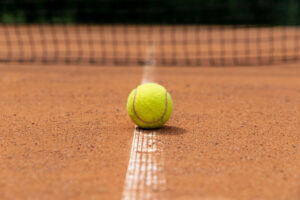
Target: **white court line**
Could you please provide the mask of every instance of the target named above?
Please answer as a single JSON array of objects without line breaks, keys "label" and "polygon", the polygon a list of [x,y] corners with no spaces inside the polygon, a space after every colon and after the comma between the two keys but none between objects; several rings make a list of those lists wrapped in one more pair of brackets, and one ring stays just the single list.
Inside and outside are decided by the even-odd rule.
[{"label": "white court line", "polygon": [[[164,172],[163,152],[161,146],[158,141],[158,136],[156,131],[147,130],[143,130],[135,127],[130,157],[123,191],[122,200],[154,200],[163,199],[162,191],[164,191],[166,187],[166,180]],[[149,48],[147,53],[146,64],[144,67],[144,72],[143,76],[142,83],[154,81],[155,66],[154,53],[154,47]]]},{"label": "white court line", "polygon": [[156,67],[155,66],[154,51],[154,47],[152,46],[147,49],[146,62],[145,67],[144,65],[144,70],[143,74],[142,83],[153,82],[154,82],[155,78],[155,71]]},{"label": "white court line", "polygon": [[162,151],[159,146],[157,139],[157,135],[155,131],[142,130],[136,127],[134,133],[132,147],[131,152],[125,183],[122,199],[125,200],[139,200],[162,199],[162,194],[161,192],[165,190],[165,186],[166,182],[164,172],[163,159],[163,155]]}]

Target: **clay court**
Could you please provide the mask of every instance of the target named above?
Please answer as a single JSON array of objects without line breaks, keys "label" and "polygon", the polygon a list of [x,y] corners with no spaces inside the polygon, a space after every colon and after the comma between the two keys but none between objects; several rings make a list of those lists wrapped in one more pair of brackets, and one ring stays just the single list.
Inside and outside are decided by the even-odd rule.
[{"label": "clay court", "polygon": [[[83,1],[75,1],[68,6],[49,2],[42,7],[43,1],[25,1],[21,4],[14,1],[2,1],[0,7],[0,36],[0,199],[54,199],[161,200],[242,200],[265,199],[300,200],[300,30],[296,20],[296,12],[287,14],[289,21],[278,18],[279,22],[260,20],[258,16],[245,13],[251,5],[241,12],[241,20],[235,18],[240,11],[239,4],[228,9],[226,16],[231,13],[234,19],[224,18],[218,5],[198,6],[199,10],[193,8],[196,1],[190,5],[194,13],[189,14],[189,9],[178,5],[171,13],[163,14],[154,3],[147,13],[137,7],[145,4],[136,3],[137,11],[132,13],[130,3],[124,11],[109,1],[90,2],[90,6]],[[158,129],[146,130],[136,127],[127,114],[126,107],[127,98],[131,90],[145,82],[156,82],[164,86],[172,96],[174,104],[173,114],[165,126]],[[206,17],[202,15],[203,11],[210,13]],[[113,14],[117,14],[118,20],[113,19]],[[160,19],[165,14],[166,21]],[[74,5],[80,6],[77,11]],[[169,19],[174,15],[177,19]],[[258,9],[271,6],[265,5]]]},{"label": "clay court", "polygon": [[[165,127],[155,130],[157,147],[160,151],[154,155],[160,169],[149,177],[164,179],[166,183],[151,182],[150,186],[139,187],[133,191],[140,197],[146,193],[152,199],[300,199],[300,158],[299,149],[300,111],[300,72],[299,63],[286,65],[241,67],[173,67],[157,66],[150,69],[152,79],[166,87],[173,97],[174,105],[173,115]],[[1,161],[0,166],[0,199],[121,199],[124,194],[124,187],[135,128],[126,113],[126,102],[129,92],[141,82],[146,67],[138,66],[117,67],[113,66],[59,65],[22,64],[11,63],[0,65],[0,108],[1,112],[0,129],[1,133],[0,142]],[[151,131],[144,131],[144,135],[151,134]],[[138,184],[144,184],[141,179]]]}]

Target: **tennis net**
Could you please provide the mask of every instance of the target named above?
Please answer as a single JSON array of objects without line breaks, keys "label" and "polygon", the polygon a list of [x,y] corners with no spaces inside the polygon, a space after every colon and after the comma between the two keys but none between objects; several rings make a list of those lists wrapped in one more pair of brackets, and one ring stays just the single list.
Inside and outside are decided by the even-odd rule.
[{"label": "tennis net", "polygon": [[[278,24],[274,23],[253,25],[249,24],[242,26],[240,21],[228,20],[223,16],[209,18],[215,21],[205,21],[205,16],[200,16],[203,21],[193,21],[193,17],[185,21],[169,21],[159,24],[154,21],[147,21],[148,18],[138,22],[124,14],[119,16],[117,21],[103,17],[98,24],[89,18],[96,12],[91,12],[91,7],[80,17],[81,21],[72,19],[80,13],[73,8],[62,8],[55,11],[50,9],[46,12],[41,8],[31,12],[28,7],[33,4],[30,0],[26,7],[21,6],[22,15],[18,14],[10,15],[6,8],[6,15],[2,15],[0,27],[0,62],[31,62],[54,63],[84,63],[104,65],[141,65],[146,63],[150,53],[157,65],[252,65],[258,65],[291,62],[300,60],[300,29],[297,23]],[[2,12],[4,7],[13,1],[3,1],[0,5]],[[127,22],[122,19],[123,15],[127,17]],[[71,13],[72,17],[61,13]],[[156,14],[152,9],[151,16]],[[226,19],[220,22],[219,18]],[[233,25],[227,25],[231,23],[238,23]],[[185,8],[185,12],[190,10]],[[44,2],[40,0],[36,2]]]}]

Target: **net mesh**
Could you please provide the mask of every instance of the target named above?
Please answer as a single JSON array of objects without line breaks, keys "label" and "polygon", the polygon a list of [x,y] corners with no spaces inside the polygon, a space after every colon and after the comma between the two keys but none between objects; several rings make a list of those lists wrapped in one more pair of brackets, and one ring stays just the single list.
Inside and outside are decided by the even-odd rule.
[{"label": "net mesh", "polygon": [[[173,14],[162,22],[154,16],[161,14],[161,10],[153,8],[143,9],[139,7],[133,10],[115,9],[113,13],[109,13],[108,5],[112,2],[108,0],[102,2],[102,6],[106,5],[106,10],[97,4],[94,10],[92,4],[88,6],[81,1],[74,1],[78,4],[69,7],[65,5],[55,9],[56,4],[51,1],[16,1],[3,1],[0,5],[2,11],[0,29],[0,62],[7,62],[79,63],[125,65],[141,65],[146,63],[150,52],[158,65],[255,65],[280,63],[300,60],[300,29],[297,22],[293,21],[294,17],[290,17],[291,21],[286,20],[287,17],[273,21],[274,11],[263,16],[258,13],[243,17],[240,12],[228,17],[225,12],[218,14],[229,5],[219,4],[214,7],[202,7],[195,10],[193,6],[173,10]],[[209,19],[199,12],[204,10],[213,12]],[[144,11],[145,15],[140,19],[136,18]],[[12,12],[13,5],[17,10]],[[267,24],[256,24],[261,21]],[[238,6],[237,10],[245,7]],[[49,6],[49,10],[42,6]],[[290,13],[288,9],[283,13]],[[299,12],[294,12],[296,17]],[[246,24],[241,24],[243,19]],[[190,17],[189,12],[193,13]]]}]

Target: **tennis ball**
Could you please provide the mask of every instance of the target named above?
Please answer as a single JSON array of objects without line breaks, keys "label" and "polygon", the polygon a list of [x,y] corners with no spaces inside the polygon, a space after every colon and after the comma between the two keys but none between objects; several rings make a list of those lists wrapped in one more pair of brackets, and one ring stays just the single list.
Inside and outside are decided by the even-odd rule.
[{"label": "tennis ball", "polygon": [[158,128],[163,126],[167,122],[171,115],[173,107],[172,99],[170,95],[164,87],[158,84],[154,83],[146,83],[140,85],[130,93],[127,102],[127,111],[132,121],[138,126],[142,128]]}]

